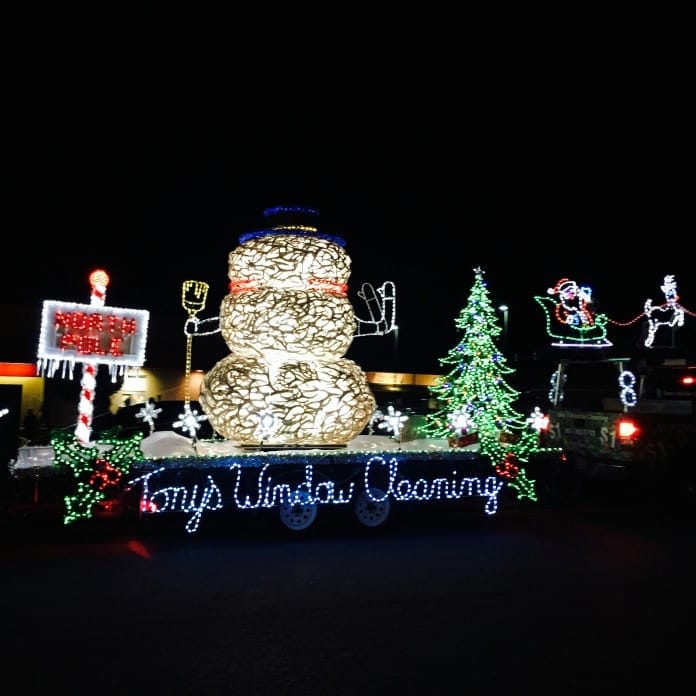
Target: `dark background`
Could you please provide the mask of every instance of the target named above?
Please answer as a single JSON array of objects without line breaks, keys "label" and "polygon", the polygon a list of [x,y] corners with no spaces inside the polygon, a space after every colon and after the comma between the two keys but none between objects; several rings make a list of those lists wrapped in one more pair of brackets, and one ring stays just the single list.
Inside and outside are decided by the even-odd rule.
[{"label": "dark background", "polygon": [[[647,297],[660,304],[663,276],[675,274],[682,305],[696,312],[694,261],[694,115],[689,93],[691,61],[676,38],[668,51],[618,43],[611,51],[583,44],[571,58],[552,49],[534,61],[509,47],[504,59],[490,46],[482,54],[449,35],[434,38],[427,19],[423,31],[428,43],[393,32],[377,53],[374,31],[354,17],[344,19],[354,31],[349,50],[329,31],[301,37],[288,27],[283,39],[259,26],[250,30],[259,44],[241,47],[244,31],[208,22],[204,30],[148,32],[138,21],[123,29],[103,21],[82,32],[62,19],[61,30],[24,31],[21,76],[13,74],[8,83],[10,202],[13,222],[7,229],[1,304],[5,312],[2,360],[35,361],[41,305],[45,298],[89,303],[88,273],[102,267],[111,275],[106,304],[151,310],[146,366],[185,366],[181,285],[185,279],[203,280],[211,284],[204,317],[216,316],[227,287],[227,256],[242,233],[263,227],[263,209],[277,205],[304,205],[320,210],[320,230],[343,237],[352,262],[350,296],[360,317],[357,291],[363,282],[396,282],[398,337],[357,338],[349,353],[364,369],[440,373],[439,359],[461,339],[453,322],[467,300],[476,265],[483,267],[493,303],[509,305],[509,356],[547,346],[543,315],[533,298],[566,276],[593,288],[596,309],[623,323],[639,316]],[[220,335],[195,341],[193,368],[207,369],[228,352]],[[613,342],[635,347],[643,334],[640,322],[610,332]],[[679,342],[688,344],[696,319],[689,313]]]},{"label": "dark background", "polygon": [[403,514],[394,509],[385,527],[358,529],[349,509],[334,510],[339,518],[327,521],[324,508],[307,534],[281,530],[276,509],[261,521],[250,510],[219,524],[220,512],[207,512],[197,533],[184,532],[186,516],[172,523],[167,533],[140,521],[138,528],[101,527],[24,531],[19,527],[2,537],[3,571],[0,581],[0,610],[7,635],[3,671],[7,683],[21,683],[28,693],[121,694],[133,687],[135,692],[279,694],[289,693],[381,696],[386,693],[452,695],[456,683],[473,694],[589,694],[678,692],[691,673],[692,643],[684,638],[692,625],[694,610],[694,520],[671,500],[657,498],[652,506],[629,508],[617,503],[546,510],[535,504],[523,511],[505,502],[494,516],[485,516],[478,505],[467,514],[458,503],[446,513],[425,502]]}]

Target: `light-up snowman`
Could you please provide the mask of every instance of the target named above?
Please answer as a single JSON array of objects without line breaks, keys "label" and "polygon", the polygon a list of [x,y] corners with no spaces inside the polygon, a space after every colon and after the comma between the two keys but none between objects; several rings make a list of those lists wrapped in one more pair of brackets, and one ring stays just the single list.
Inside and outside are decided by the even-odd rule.
[{"label": "light-up snowman", "polygon": [[296,207],[278,207],[263,211],[269,227],[240,236],[240,245],[228,254],[229,293],[220,304],[220,330],[231,354],[219,361],[204,377],[199,402],[213,428],[221,436],[240,445],[255,447],[322,447],[343,446],[365,429],[377,406],[363,371],[355,362],[344,357],[353,340],[357,322],[347,292],[351,266],[342,238],[320,233],[315,225],[318,214],[315,210]]}]

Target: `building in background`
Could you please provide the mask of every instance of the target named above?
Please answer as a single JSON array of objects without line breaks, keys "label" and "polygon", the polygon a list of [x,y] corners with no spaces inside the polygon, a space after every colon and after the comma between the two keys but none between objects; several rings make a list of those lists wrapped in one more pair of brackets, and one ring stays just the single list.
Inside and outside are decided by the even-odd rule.
[{"label": "building in background", "polygon": [[[51,428],[73,427],[76,419],[80,389],[79,379],[48,378],[37,376],[36,364],[28,363],[0,363],[0,409],[7,409],[7,414],[1,419],[3,440],[2,465],[8,458],[5,451],[13,451],[23,441],[22,424],[30,408],[40,417],[39,439],[48,440]],[[143,404],[151,399],[157,402],[184,402],[186,390],[185,374],[182,369],[133,367],[127,370],[124,377],[112,383],[106,371],[99,371],[94,418],[96,429],[125,407]],[[365,372],[379,408],[383,409],[392,404],[396,409],[424,413],[433,408],[429,391],[439,375],[384,372]],[[203,370],[194,370],[189,376],[189,393],[192,401],[197,401],[204,374]]]}]

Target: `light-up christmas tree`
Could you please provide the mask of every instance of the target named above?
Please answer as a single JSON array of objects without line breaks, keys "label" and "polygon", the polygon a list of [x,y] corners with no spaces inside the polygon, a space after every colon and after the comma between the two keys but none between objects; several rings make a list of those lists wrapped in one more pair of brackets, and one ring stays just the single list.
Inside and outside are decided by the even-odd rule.
[{"label": "light-up christmas tree", "polygon": [[489,457],[498,475],[509,479],[509,485],[517,490],[518,496],[536,500],[533,481],[528,479],[522,465],[538,447],[538,434],[513,406],[521,393],[507,383],[505,377],[515,372],[495,344],[495,339],[502,333],[485,284],[483,270],[476,268],[474,282],[466,304],[455,321],[456,327],[463,332],[462,340],[439,361],[442,366],[450,366],[450,371],[430,389],[431,395],[437,400],[438,408],[426,417],[425,431],[428,436],[448,439],[452,447],[463,447],[477,443],[480,452]]}]

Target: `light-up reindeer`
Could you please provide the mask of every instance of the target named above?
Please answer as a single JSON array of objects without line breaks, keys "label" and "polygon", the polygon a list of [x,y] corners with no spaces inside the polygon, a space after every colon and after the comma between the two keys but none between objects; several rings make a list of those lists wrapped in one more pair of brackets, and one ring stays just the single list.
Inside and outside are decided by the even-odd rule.
[{"label": "light-up reindeer", "polygon": [[660,326],[666,326],[671,328],[684,326],[684,308],[678,304],[679,297],[677,293],[677,287],[674,275],[665,275],[663,283],[660,287],[665,296],[665,302],[660,305],[653,305],[652,300],[648,298],[644,305],[644,312],[648,320],[648,334],[643,344],[647,347],[652,347],[654,342],[655,336],[657,331]]}]

